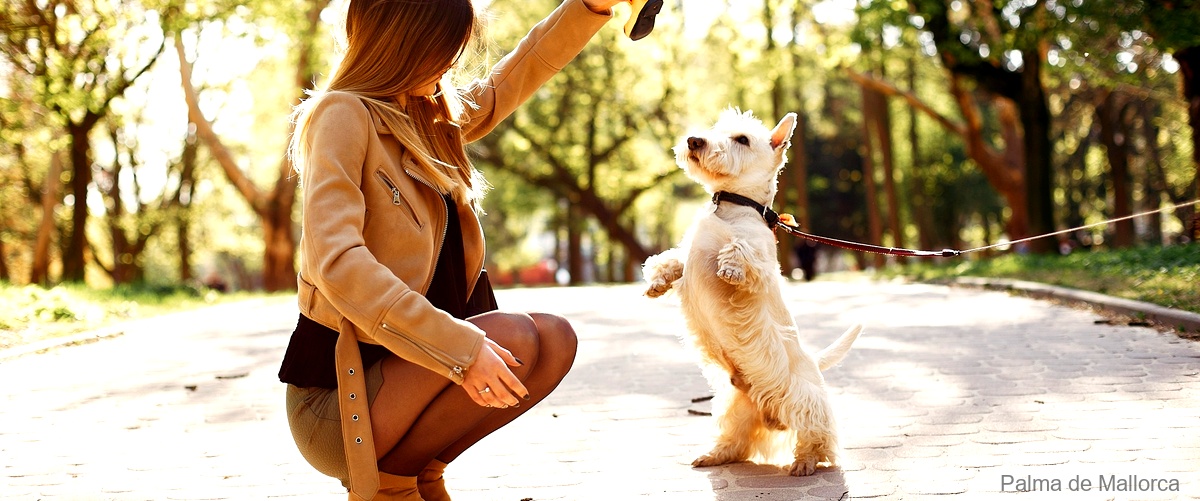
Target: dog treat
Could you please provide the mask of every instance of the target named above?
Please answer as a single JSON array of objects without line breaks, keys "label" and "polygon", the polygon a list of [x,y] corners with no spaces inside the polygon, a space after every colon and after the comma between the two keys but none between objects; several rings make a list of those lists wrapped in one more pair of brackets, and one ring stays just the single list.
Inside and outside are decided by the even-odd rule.
[{"label": "dog treat", "polygon": [[639,40],[651,33],[654,27],[656,15],[661,11],[663,4],[663,0],[633,0],[631,4],[633,10],[627,22],[624,27],[625,34],[632,40]]}]

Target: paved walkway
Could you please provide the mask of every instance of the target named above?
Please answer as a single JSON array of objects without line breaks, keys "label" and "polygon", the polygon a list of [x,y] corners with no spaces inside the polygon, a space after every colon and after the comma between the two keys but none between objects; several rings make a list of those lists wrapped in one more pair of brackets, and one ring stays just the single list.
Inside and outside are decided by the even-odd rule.
[{"label": "paved walkway", "polygon": [[[1149,329],[1096,324],[1094,314],[997,292],[929,286],[860,282],[793,284],[785,289],[807,346],[822,347],[854,321],[869,327],[842,365],[827,372],[845,448],[842,465],[805,478],[787,477],[772,465],[740,464],[694,470],[689,462],[711,444],[713,418],[689,413],[702,407],[690,399],[709,394],[699,370],[676,338],[683,325],[674,299],[646,300],[635,286],[500,291],[499,300],[506,308],[550,310],[572,318],[582,339],[577,364],[558,391],[516,423],[490,437],[457,461],[446,474],[457,500],[655,500],[942,499],[951,494],[966,499],[1156,499],[1200,499],[1200,345]],[[345,500],[339,484],[311,470],[294,449],[282,410],[282,391],[275,375],[295,313],[288,301],[223,306],[131,324],[119,338],[0,361],[0,499],[162,500],[166,499],[291,500]],[[1038,492],[999,494],[1024,488]]]}]

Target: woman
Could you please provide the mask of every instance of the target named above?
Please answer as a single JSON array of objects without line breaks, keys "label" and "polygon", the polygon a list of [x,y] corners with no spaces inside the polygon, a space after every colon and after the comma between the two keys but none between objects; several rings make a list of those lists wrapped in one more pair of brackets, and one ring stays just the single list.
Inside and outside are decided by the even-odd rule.
[{"label": "woman", "polygon": [[456,91],[446,75],[478,30],[470,0],[351,0],[346,19],[346,53],[327,86],[298,107],[290,152],[299,173],[304,196],[298,302],[301,315],[286,352],[279,377],[287,386],[288,421],[301,454],[319,471],[342,480],[352,499],[449,500],[442,481],[442,470],[461,453],[547,396],[571,368],[576,350],[576,336],[567,321],[554,315],[498,313],[483,269],[484,243],[476,212],[484,183],[467,158],[463,145],[486,134],[572,59],[610,17],[610,8],[621,0],[566,0],[493,69],[489,77]]}]

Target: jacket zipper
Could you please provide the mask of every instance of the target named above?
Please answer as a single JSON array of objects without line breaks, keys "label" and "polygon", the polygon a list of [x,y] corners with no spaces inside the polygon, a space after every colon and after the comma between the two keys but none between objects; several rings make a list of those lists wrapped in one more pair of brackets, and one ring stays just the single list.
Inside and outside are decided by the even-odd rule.
[{"label": "jacket zipper", "polygon": [[[448,225],[445,221],[448,217],[449,208],[446,204],[442,194],[430,183],[421,177],[415,174],[406,168],[404,172],[414,179],[423,184],[435,193],[442,202],[443,214],[443,224],[441,230],[441,237],[437,245],[430,268],[432,270],[436,268],[436,262],[442,251],[448,229]],[[423,285],[422,289],[423,293],[428,291],[434,274],[431,272],[429,277]]]},{"label": "jacket zipper", "polygon": [[[426,186],[441,198],[441,193],[430,183],[420,176],[406,168],[404,172]],[[440,253],[444,244],[448,224],[443,224],[441,240],[438,245],[434,260],[434,266],[436,266],[436,260]],[[482,273],[482,267],[481,270],[474,275],[474,279],[467,284],[467,291],[473,291],[476,284]],[[448,218],[448,212],[450,209],[445,203],[443,198],[443,206],[446,212],[445,218]],[[424,290],[427,292],[432,283],[426,283]],[[432,274],[429,280],[432,281]],[[476,222],[477,226],[480,223]]]},{"label": "jacket zipper", "polygon": [[461,362],[456,361],[450,356],[439,351],[432,350],[384,322],[381,324],[381,328],[395,335],[447,368],[453,376],[462,377],[464,370]]},{"label": "jacket zipper", "polygon": [[[401,207],[405,207],[406,205],[403,200],[401,192],[382,170],[377,170],[376,174],[392,193],[392,204]],[[421,221],[417,217],[415,211],[409,206],[408,211],[418,227],[422,227]]]}]

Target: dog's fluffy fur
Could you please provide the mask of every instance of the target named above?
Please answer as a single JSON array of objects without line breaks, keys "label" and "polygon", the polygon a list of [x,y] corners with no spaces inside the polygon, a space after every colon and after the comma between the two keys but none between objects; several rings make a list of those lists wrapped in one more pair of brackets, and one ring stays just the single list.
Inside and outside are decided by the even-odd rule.
[{"label": "dog's fluffy fur", "polygon": [[[775,236],[760,213],[749,207],[725,203],[707,207],[697,218],[680,246],[648,259],[643,269],[648,288],[645,295],[657,297],[674,288],[679,295],[688,328],[717,397],[713,407],[721,430],[714,449],[694,461],[694,466],[711,466],[747,460],[756,455],[769,460],[781,438],[792,448],[794,461],[787,471],[794,476],[813,474],[819,462],[835,464],[838,450],[836,427],[821,371],[839,363],[861,331],[861,326],[852,327],[814,359],[799,344],[797,326],[782,299]],[[795,127],[796,114],[787,114],[772,131],[748,113],[732,109],[723,112],[713,129],[684,138],[674,149],[678,164],[711,194],[720,190],[740,194],[769,207],[777,191],[776,181]]]}]

